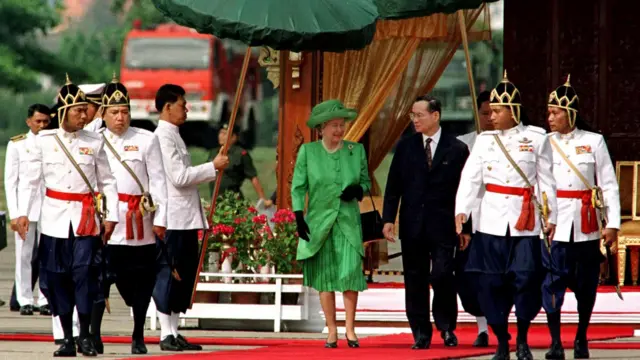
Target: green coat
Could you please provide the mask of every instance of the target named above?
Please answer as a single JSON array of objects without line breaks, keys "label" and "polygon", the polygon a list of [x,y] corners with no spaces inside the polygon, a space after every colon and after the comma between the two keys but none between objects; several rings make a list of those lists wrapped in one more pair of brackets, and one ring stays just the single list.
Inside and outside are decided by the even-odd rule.
[{"label": "green coat", "polygon": [[293,176],[291,193],[293,211],[303,211],[305,207],[305,198],[308,193],[309,200],[306,218],[310,231],[310,241],[299,240],[297,252],[297,260],[307,259],[315,255],[323,245],[337,220],[341,231],[348,239],[359,254],[364,257],[360,213],[358,201],[354,200],[347,202],[341,201],[340,196],[343,190],[348,186],[354,184],[359,184],[365,193],[369,191],[371,184],[365,150],[362,144],[345,141],[341,149],[332,154],[326,151],[321,141],[318,141],[302,145],[298,153]]}]

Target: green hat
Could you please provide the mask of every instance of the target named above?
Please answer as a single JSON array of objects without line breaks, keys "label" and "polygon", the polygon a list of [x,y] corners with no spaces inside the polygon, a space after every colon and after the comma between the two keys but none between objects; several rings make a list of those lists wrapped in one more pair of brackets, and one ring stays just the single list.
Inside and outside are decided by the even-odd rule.
[{"label": "green hat", "polygon": [[341,118],[347,121],[352,121],[357,117],[357,113],[355,109],[346,108],[340,100],[332,99],[323,102],[314,106],[312,110],[310,118],[307,122],[307,127],[314,128],[326,122],[334,119]]}]

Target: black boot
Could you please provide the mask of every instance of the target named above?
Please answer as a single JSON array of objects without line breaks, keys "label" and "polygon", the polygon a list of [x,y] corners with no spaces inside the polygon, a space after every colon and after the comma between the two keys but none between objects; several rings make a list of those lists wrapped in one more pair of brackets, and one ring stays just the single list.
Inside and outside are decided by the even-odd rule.
[{"label": "black boot", "polygon": [[510,360],[510,353],[509,346],[508,342],[499,342],[496,352],[492,358],[492,360]]},{"label": "black boot", "polygon": [[106,306],[105,301],[100,301],[98,302],[94,302],[92,309],[92,312],[90,316],[90,337],[98,354],[104,354],[104,345],[101,339],[101,326],[102,320]]},{"label": "black boot", "polygon": [[104,345],[101,339],[101,336],[99,335],[91,335],[91,340],[97,353],[99,354],[103,354],[104,352]]},{"label": "black boot", "polygon": [[144,342],[144,339],[134,339],[136,338],[132,339],[131,353],[134,354],[147,354],[148,352]]},{"label": "black boot", "polygon": [[548,352],[545,355],[545,359],[550,360],[564,360],[565,358],[564,349],[561,342],[559,342],[553,341]]},{"label": "black boot", "polygon": [[87,337],[83,338],[81,338],[78,345],[79,351],[80,352],[85,356],[92,357],[94,357],[98,355],[93,343],[91,339]]},{"label": "black boot", "polygon": [[492,360],[510,360],[510,353],[509,344],[510,336],[508,332],[508,325],[506,322],[501,324],[490,324],[491,327],[498,340],[498,345],[495,353]]},{"label": "black boot", "polygon": [[193,351],[198,351],[202,350],[202,346],[194,344],[189,343],[186,338],[179,334],[176,338],[176,343],[180,346],[182,350]]},{"label": "black boot", "polygon": [[533,360],[533,356],[527,343],[519,343],[518,345],[517,343],[516,355],[518,360]]},{"label": "black boot", "polygon": [[182,349],[178,344],[175,337],[173,335],[169,335],[164,339],[160,341],[160,349],[163,351],[182,351]]},{"label": "black boot", "polygon": [[574,343],[574,359],[589,359],[590,356],[588,346],[588,342],[585,337],[585,339],[576,339]]},{"label": "black boot", "polygon": [[53,354],[54,357],[76,357],[77,354],[74,341],[71,339],[64,339],[61,346]]},{"label": "black boot", "polygon": [[487,332],[482,332],[478,334],[478,335],[472,346],[475,347],[488,347],[489,345],[489,336]]}]

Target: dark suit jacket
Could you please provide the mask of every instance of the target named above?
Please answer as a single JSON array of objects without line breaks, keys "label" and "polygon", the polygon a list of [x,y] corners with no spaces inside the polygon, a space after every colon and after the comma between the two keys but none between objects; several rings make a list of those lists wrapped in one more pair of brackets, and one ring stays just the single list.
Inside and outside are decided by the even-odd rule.
[{"label": "dark suit jacket", "polygon": [[400,206],[399,223],[399,236],[401,241],[417,241],[426,240],[457,244],[457,237],[455,231],[455,199],[461,175],[462,170],[469,155],[468,147],[458,139],[443,132],[434,155],[431,170],[427,168],[426,156],[422,134],[418,133],[401,141],[398,145],[390,168],[384,197],[383,218],[384,223],[394,223]]}]

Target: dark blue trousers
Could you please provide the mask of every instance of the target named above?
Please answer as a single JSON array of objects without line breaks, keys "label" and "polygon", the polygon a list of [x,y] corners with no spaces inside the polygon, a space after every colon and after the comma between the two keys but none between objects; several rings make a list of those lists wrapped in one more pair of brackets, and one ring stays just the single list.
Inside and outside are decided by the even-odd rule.
[{"label": "dark blue trousers", "polygon": [[[600,250],[600,241],[596,240],[575,243],[571,238],[570,242],[553,241],[551,248],[551,256],[543,243],[541,248],[543,265],[546,271],[542,288],[543,296],[543,307],[547,313],[559,312],[563,304],[567,288],[571,289],[576,297],[579,314],[591,314],[595,303],[599,279],[600,263],[605,259]],[[555,308],[552,303],[552,295],[555,295]]]},{"label": "dark blue trousers", "polygon": [[456,271],[455,269],[457,291],[463,308],[467,313],[477,317],[484,315],[481,309],[478,297],[479,289],[478,290],[479,272],[466,272],[465,269],[468,259],[470,250],[468,247],[465,251],[456,250]]},{"label": "dark blue trousers", "polygon": [[98,293],[98,267],[95,261],[95,255],[101,243],[100,237],[94,236],[76,237],[70,226],[69,238],[57,238],[42,234],[39,257],[41,270],[40,287],[47,298],[54,316],[63,316],[72,313],[75,306],[80,314],[90,314],[94,302]]},{"label": "dark blue trousers", "polygon": [[540,238],[536,236],[512,237],[507,230],[506,236],[498,236],[477,232],[470,244],[468,259],[465,270],[472,273],[477,273],[478,285],[478,298],[481,310],[485,314],[488,324],[506,324],[511,308],[515,305],[517,317],[527,321],[533,320],[541,309],[541,286],[544,273],[542,269],[540,250]]},{"label": "dark blue trousers", "polygon": [[[191,296],[196,277],[199,257],[198,230],[166,230],[165,241],[156,239],[157,252],[156,275],[156,282],[153,291],[153,298],[158,311],[165,314],[178,313],[185,313],[190,305]],[[172,275],[173,268],[177,271],[182,281],[177,281]]]},{"label": "dark blue trousers", "polygon": [[[108,288],[111,284],[115,284],[126,305],[132,307],[137,305],[148,307],[154,287],[156,279],[156,244],[139,246],[109,245],[107,258],[108,268],[107,275],[109,279]],[[107,288],[106,295],[109,292]]]}]

